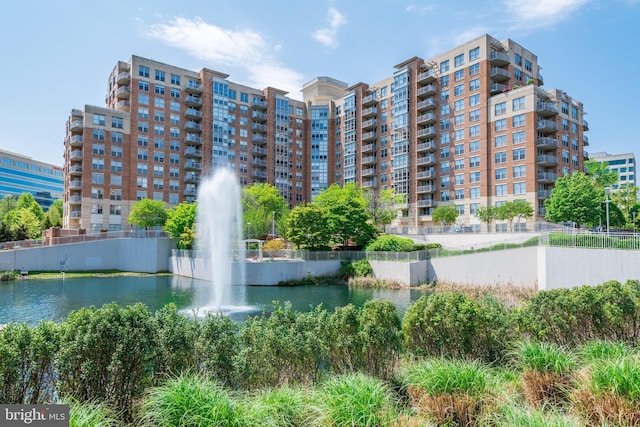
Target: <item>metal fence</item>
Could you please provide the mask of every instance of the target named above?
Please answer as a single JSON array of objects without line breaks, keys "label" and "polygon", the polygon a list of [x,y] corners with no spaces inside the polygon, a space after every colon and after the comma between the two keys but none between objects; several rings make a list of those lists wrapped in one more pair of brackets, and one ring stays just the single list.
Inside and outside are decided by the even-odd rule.
[{"label": "metal fence", "polygon": [[[428,251],[424,250],[409,252],[348,251],[310,251],[305,249],[301,250],[284,249],[275,251],[263,250],[261,259],[259,250],[247,250],[244,255],[247,260],[255,261],[286,260],[323,261],[333,260],[342,261],[354,261],[364,259],[382,261],[398,261],[405,262],[425,260],[428,259]],[[178,250],[176,249],[172,251],[172,256],[197,258],[202,256],[202,253],[194,250]],[[241,257],[240,253],[236,253],[230,258],[237,259]]]},{"label": "metal fence", "polygon": [[38,239],[32,239],[19,241],[5,242],[0,243],[0,250],[7,250],[58,245],[109,239],[124,238],[150,238],[169,237],[166,232],[155,230],[137,230],[135,231],[91,232],[84,234],[77,234],[57,237]]},{"label": "metal fence", "polygon": [[640,250],[640,234],[632,233],[619,233],[593,232],[578,231],[571,233],[546,233],[540,236],[539,245],[543,246],[605,249],[636,250]]}]

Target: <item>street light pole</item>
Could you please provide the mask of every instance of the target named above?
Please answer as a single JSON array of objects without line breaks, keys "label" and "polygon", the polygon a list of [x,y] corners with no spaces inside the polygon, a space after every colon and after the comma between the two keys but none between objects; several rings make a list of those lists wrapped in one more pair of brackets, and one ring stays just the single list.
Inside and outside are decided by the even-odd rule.
[{"label": "street light pole", "polygon": [[609,236],[609,223],[610,225],[609,216],[609,202],[610,204],[609,195],[609,188],[605,188],[605,192],[606,200],[605,199],[606,207],[606,220],[607,232],[607,236]]},{"label": "street light pole", "polygon": [[275,237],[275,211],[272,211],[272,233],[271,231],[272,237]]}]

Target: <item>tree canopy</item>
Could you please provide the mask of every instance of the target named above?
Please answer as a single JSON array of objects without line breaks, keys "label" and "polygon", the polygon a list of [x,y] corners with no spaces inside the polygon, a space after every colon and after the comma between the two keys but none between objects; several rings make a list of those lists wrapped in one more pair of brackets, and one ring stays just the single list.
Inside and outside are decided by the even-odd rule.
[{"label": "tree canopy", "polygon": [[549,221],[556,222],[572,222],[580,226],[598,223],[602,208],[601,203],[604,199],[604,191],[597,189],[591,177],[581,172],[574,172],[573,174],[560,177],[556,182],[551,194],[550,198],[545,201],[546,213],[546,217]]},{"label": "tree canopy", "polygon": [[192,249],[195,238],[195,226],[197,206],[196,203],[191,203],[183,202],[167,211],[167,218],[163,228],[175,241],[178,249]]},{"label": "tree canopy", "polygon": [[477,210],[476,215],[480,221],[486,223],[489,231],[490,231],[491,225],[492,222],[497,219],[498,216],[496,207],[489,205],[485,206],[482,206]]},{"label": "tree canopy", "polygon": [[513,222],[518,222],[522,219],[533,216],[533,209],[529,202],[522,200],[516,200],[512,201],[509,201],[496,208],[497,219],[507,221],[511,230],[513,230]]},{"label": "tree canopy", "polygon": [[146,230],[155,227],[163,226],[165,224],[167,217],[167,211],[163,201],[157,200],[153,200],[145,198],[136,202],[132,206],[131,211],[128,217],[128,222]]},{"label": "tree canopy", "polygon": [[406,195],[400,195],[395,193],[395,189],[383,189],[383,190],[367,188],[363,190],[363,195],[366,201],[366,209],[373,225],[380,231],[384,231],[384,226],[390,224],[396,217],[398,213],[397,205],[404,203],[406,200]]},{"label": "tree canopy", "polygon": [[298,247],[306,247],[312,250],[329,249],[331,244],[331,232],[329,226],[329,214],[327,208],[310,204],[306,205],[299,205],[292,209],[288,217],[287,234],[286,238]]},{"label": "tree canopy", "polygon": [[458,213],[454,205],[447,205],[445,206],[439,206],[434,209],[432,214],[432,218],[434,222],[440,222],[444,225],[450,225],[455,223],[458,216]]},{"label": "tree canopy", "polygon": [[[247,238],[256,238],[273,233],[271,231],[282,232],[286,224],[286,217],[289,212],[288,203],[280,194],[276,187],[267,183],[256,183],[243,188],[242,200],[243,214],[243,224],[247,234]],[[272,230],[275,224],[276,229]]]}]

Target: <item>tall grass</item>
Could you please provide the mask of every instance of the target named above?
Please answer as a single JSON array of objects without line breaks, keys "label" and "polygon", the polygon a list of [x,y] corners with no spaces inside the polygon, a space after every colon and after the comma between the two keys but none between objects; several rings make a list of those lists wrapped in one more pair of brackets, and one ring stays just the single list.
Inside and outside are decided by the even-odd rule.
[{"label": "tall grass", "polygon": [[103,404],[95,402],[89,402],[81,403],[72,400],[68,402],[69,406],[69,427],[119,427],[121,423],[110,409]]},{"label": "tall grass", "polygon": [[321,385],[317,395],[320,417],[319,422],[323,425],[328,425],[337,427],[380,426],[392,425],[397,417],[396,407],[388,387],[383,381],[360,374],[350,374],[332,378]]},{"label": "tall grass", "polygon": [[241,407],[243,423],[245,425],[265,427],[290,427],[311,425],[313,420],[319,418],[318,414],[313,410],[313,392],[297,387],[284,386],[279,388],[262,390],[246,396]]},{"label": "tall grass", "polygon": [[523,405],[523,403],[509,398],[504,404],[498,407],[497,411],[488,416],[483,422],[483,425],[518,427],[580,427],[584,425],[583,420],[573,416],[565,414],[557,410],[550,408],[533,408]]},{"label": "tall grass", "polygon": [[157,427],[200,426],[241,426],[236,405],[227,391],[216,383],[201,376],[183,375],[174,379],[167,381],[164,385],[150,389],[144,398],[141,410],[141,425]]},{"label": "tall grass", "polygon": [[629,355],[633,352],[625,343],[599,340],[595,340],[586,343],[577,349],[577,353],[582,361],[586,363],[589,363],[613,359],[619,359]]}]

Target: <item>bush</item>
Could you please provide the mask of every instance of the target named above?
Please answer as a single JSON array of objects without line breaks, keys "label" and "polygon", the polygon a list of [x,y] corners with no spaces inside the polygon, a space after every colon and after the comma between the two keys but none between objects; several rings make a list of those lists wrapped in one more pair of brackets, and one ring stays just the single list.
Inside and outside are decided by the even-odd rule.
[{"label": "bush", "polygon": [[408,252],[414,250],[414,243],[412,239],[400,237],[395,235],[383,235],[378,237],[368,244],[365,249],[367,251],[377,251],[400,252]]},{"label": "bush", "polygon": [[401,321],[396,307],[392,302],[381,300],[370,300],[365,303],[358,315],[359,327],[359,336],[363,346],[367,370],[370,375],[386,379],[390,377],[398,362],[402,344]]},{"label": "bush", "polygon": [[157,333],[157,375],[175,374],[196,368],[200,351],[196,351],[196,343],[199,333],[198,322],[179,314],[175,303],[171,303],[166,305],[155,313],[155,326]]},{"label": "bush", "polygon": [[218,383],[228,386],[232,386],[236,384],[237,376],[234,367],[234,361],[240,352],[239,335],[239,325],[226,316],[218,315],[213,315],[208,313],[200,327],[200,333],[195,345],[198,358],[198,366],[203,373],[210,377],[214,378]]},{"label": "bush", "polygon": [[347,279],[357,277],[368,277],[373,275],[373,270],[367,259],[362,259],[355,261],[342,261],[339,273],[339,276],[344,279]]},{"label": "bush", "polygon": [[264,251],[268,252],[269,251],[277,251],[286,249],[286,243],[281,239],[273,239],[265,242],[262,247]]}]

